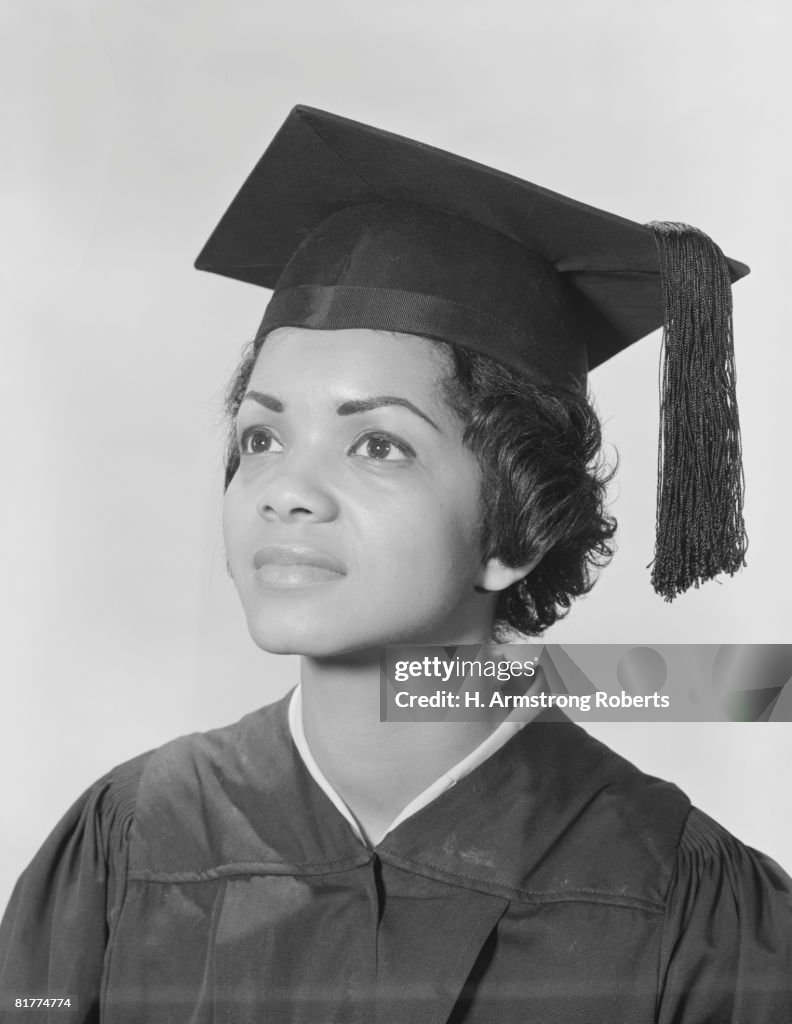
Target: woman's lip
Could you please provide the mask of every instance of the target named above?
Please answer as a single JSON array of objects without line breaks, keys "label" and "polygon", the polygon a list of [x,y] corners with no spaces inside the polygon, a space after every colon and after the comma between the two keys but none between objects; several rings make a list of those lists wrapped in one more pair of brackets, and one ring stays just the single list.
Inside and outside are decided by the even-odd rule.
[{"label": "woman's lip", "polygon": [[262,582],[291,585],[296,585],[302,582],[323,582],[346,574],[345,567],[336,559],[322,551],[304,545],[271,545],[256,551],[252,560],[256,578]]},{"label": "woman's lip", "polygon": [[341,579],[344,574],[330,569],[312,564],[300,563],[283,564],[267,562],[254,571],[254,578],[260,585],[283,588],[303,587],[326,583]]}]

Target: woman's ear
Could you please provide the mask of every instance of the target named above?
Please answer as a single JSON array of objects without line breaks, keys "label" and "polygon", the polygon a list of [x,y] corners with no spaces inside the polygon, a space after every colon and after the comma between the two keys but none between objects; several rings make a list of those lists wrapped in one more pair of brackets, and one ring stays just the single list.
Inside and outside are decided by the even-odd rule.
[{"label": "woman's ear", "polygon": [[527,576],[540,563],[542,555],[540,555],[531,561],[515,567],[507,566],[498,558],[494,557],[486,559],[482,565],[476,585],[477,589],[488,592],[500,592]]}]

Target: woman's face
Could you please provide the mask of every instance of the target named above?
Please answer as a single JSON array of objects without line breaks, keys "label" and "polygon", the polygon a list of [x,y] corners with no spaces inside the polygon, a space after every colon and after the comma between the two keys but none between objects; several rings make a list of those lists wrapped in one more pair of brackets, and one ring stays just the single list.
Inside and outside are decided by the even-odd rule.
[{"label": "woman's face", "polygon": [[486,579],[480,540],[480,476],[475,458],[462,444],[462,425],[443,399],[439,384],[450,372],[446,354],[422,338],[365,330],[319,331],[286,327],[270,334],[258,357],[236,423],[241,462],[224,499],[224,530],[227,556],[254,641],[267,651],[323,657],[394,643],[479,641],[489,637],[495,596],[475,590]]}]

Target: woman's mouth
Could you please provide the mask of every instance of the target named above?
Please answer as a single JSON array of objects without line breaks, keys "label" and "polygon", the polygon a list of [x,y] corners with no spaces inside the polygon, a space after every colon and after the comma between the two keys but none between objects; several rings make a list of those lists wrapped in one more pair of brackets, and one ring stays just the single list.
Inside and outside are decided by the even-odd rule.
[{"label": "woman's mouth", "polygon": [[271,545],[256,551],[253,560],[254,577],[256,582],[264,586],[286,588],[308,586],[336,581],[346,574],[344,566],[336,559],[325,553],[303,545]]}]

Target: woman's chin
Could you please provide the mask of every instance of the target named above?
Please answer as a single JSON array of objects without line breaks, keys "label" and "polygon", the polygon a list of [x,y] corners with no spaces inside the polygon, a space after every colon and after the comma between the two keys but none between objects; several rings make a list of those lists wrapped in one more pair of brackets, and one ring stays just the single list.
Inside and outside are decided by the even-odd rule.
[{"label": "woman's chin", "polygon": [[332,659],[369,652],[379,653],[387,646],[436,646],[483,643],[492,638],[490,631],[484,628],[466,631],[440,627],[436,630],[414,628],[357,630],[332,628],[323,629],[314,622],[300,623],[293,618],[285,622],[248,620],[248,629],[253,642],[263,651],[273,654],[302,656],[317,659]]},{"label": "woman's chin", "polygon": [[330,658],[375,646],[364,637],[346,636],[339,636],[338,631],[326,634],[314,624],[302,625],[293,621],[285,624],[280,624],[269,621],[265,623],[248,621],[248,629],[253,642],[262,650],[268,653],[282,655],[296,655],[314,658]]}]

